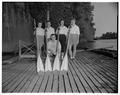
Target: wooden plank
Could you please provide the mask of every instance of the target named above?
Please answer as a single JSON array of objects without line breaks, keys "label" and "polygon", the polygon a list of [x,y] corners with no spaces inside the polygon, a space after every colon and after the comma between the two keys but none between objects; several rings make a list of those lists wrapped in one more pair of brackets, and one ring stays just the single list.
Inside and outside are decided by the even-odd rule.
[{"label": "wooden plank", "polygon": [[[24,74],[24,72],[25,72],[29,69],[29,65],[26,69],[26,66],[24,64],[23,69],[25,66],[25,70],[21,73],[20,74],[16,73],[15,76],[10,78],[9,80],[2,84],[3,88],[7,88],[5,87],[13,83],[13,81],[17,80],[15,79]],[[30,66],[32,65],[31,63]],[[10,87],[11,87],[11,86],[10,85]]]},{"label": "wooden plank", "polygon": [[[96,66],[103,67],[105,67],[103,69],[111,74],[113,75],[111,76],[117,76],[114,74],[117,74],[117,66],[113,65],[112,64],[112,63],[106,60],[100,59],[101,58],[97,59],[99,58],[94,58],[90,60],[97,63],[100,63]],[[87,57],[86,55],[85,57],[89,59],[88,55]],[[102,61],[101,62],[101,60],[102,60]],[[106,63],[107,63],[107,64],[106,65]],[[108,63],[109,63],[109,64],[108,65]]]},{"label": "wooden plank", "polygon": [[13,65],[6,68],[2,69],[2,72],[6,72],[5,76],[3,73],[2,76],[3,76],[2,79],[2,84],[4,84],[4,83],[9,81],[10,78],[14,78],[15,75],[19,73],[14,71],[16,71],[16,68],[23,68],[23,70],[27,68],[27,65],[24,66],[19,63],[15,63],[17,64],[14,66]]},{"label": "wooden plank", "polygon": [[[7,92],[10,92],[14,90],[17,85],[19,85],[19,84],[23,79],[26,75],[24,74],[25,72],[24,73],[20,75],[9,84],[8,85],[6,88],[8,89]],[[34,66],[32,66],[27,70],[26,71],[27,73],[29,69],[30,70],[34,68]]]},{"label": "wooden plank", "polygon": [[29,86],[25,92],[32,92],[34,88],[34,87],[37,82],[39,78],[39,74],[38,76],[37,74],[31,82]]},{"label": "wooden plank", "polygon": [[[102,86],[101,85],[93,76],[85,67],[85,65],[81,65],[82,62],[80,61],[78,62],[75,58],[75,60],[77,64],[78,68],[84,70],[84,71],[87,75],[93,84],[91,84],[96,86],[94,87],[95,86],[91,87],[95,89],[94,93],[95,91],[95,93],[99,91],[100,92],[107,93],[107,92],[104,88],[100,89],[98,89]],[[98,90],[96,92],[96,87]]]},{"label": "wooden plank", "polygon": [[54,76],[53,81],[53,85],[52,92],[58,92],[58,76],[59,72],[58,71],[54,71],[53,74]]},{"label": "wooden plank", "polygon": [[33,73],[30,78],[26,81],[27,82],[23,84],[25,85],[18,91],[21,92],[25,92],[29,86],[31,82],[35,76],[35,74]]},{"label": "wooden plank", "polygon": [[[114,69],[116,73],[116,70],[117,70],[117,64],[116,63],[117,63],[117,61],[116,62],[113,62],[111,60],[114,60],[114,59],[111,59],[111,60],[106,60],[105,58],[106,58],[107,56],[104,56],[102,55],[100,57],[95,55],[95,54],[92,54],[93,57],[91,58],[91,60],[96,62],[101,63],[101,64],[99,64],[100,65],[102,64],[102,66],[104,65],[104,67],[107,67],[107,69],[110,69],[108,71],[112,70],[112,73]],[[91,53],[89,53],[90,56],[88,56],[88,53],[87,56],[85,56],[86,58],[90,59],[90,57],[91,55],[90,55]],[[113,64],[110,64],[110,63],[113,63]],[[103,62],[105,63],[103,64]],[[86,55],[86,54],[83,54]],[[102,58],[101,58],[102,57]],[[102,60],[102,61],[101,61]],[[104,61],[105,61],[105,62]]]},{"label": "wooden plank", "polygon": [[7,76],[11,74],[12,73],[8,71],[10,70],[8,69],[19,66],[17,64],[20,64],[18,62],[15,64],[5,65],[6,66],[2,65],[2,83],[7,82],[5,81],[9,79],[9,76]]},{"label": "wooden plank", "polygon": [[66,92],[70,92],[68,93],[72,92],[69,80],[67,74],[67,73],[68,72],[64,71],[62,72],[64,77],[65,85]]},{"label": "wooden plank", "polygon": [[[95,65],[93,66],[92,64],[91,68],[92,66],[95,70],[99,71],[97,72],[101,74],[100,75],[104,76],[102,77],[106,79],[103,80],[106,80],[106,83],[111,84],[111,83],[115,85],[118,85],[113,83],[117,83],[117,78],[116,81],[111,78],[111,76],[107,75],[105,71],[103,72],[104,69],[101,70],[100,68]],[[92,62],[90,60],[87,61]],[[110,85],[112,87],[113,87],[114,90],[114,87]],[[103,68],[105,68],[104,66]],[[99,63],[98,62],[98,64],[99,64]]]},{"label": "wooden plank", "polygon": [[26,75],[26,76],[23,80],[17,87],[14,91],[15,92],[19,92],[21,90],[19,89],[23,89],[22,88],[25,84],[32,76],[34,74],[35,76],[35,69],[34,69],[30,71],[32,72],[31,73]]},{"label": "wooden plank", "polygon": [[[97,71],[90,67],[92,66],[89,66],[89,63],[88,62],[84,60],[82,60],[83,64],[84,62],[85,61],[85,63],[88,63],[88,64],[85,65],[89,67],[89,69],[88,70],[92,73],[90,74],[94,74],[92,75],[98,80],[96,81],[100,81],[99,82],[102,86],[103,87],[108,91],[106,92],[111,92],[112,91],[110,87],[107,85],[106,84],[102,79],[104,78],[99,76],[102,76],[98,73],[97,72]],[[79,57],[78,60],[81,60],[83,58],[80,59]]]},{"label": "wooden plank", "polygon": [[40,76],[32,92],[38,92],[40,87],[41,87],[42,82],[44,77],[44,73],[42,72],[40,72],[39,75]]},{"label": "wooden plank", "polygon": [[65,89],[63,79],[63,75],[60,71],[59,76],[59,92],[63,93],[64,91],[65,93]]},{"label": "wooden plank", "polygon": [[[84,86],[84,88],[85,88],[87,92],[93,92],[89,85],[83,76],[78,70],[75,66],[76,65],[72,64],[70,65],[74,67],[73,68],[77,74],[81,81]],[[72,60],[71,62],[73,63]]]},{"label": "wooden plank", "polygon": [[48,72],[45,72],[44,79],[42,82],[42,84],[39,90],[39,92],[44,92],[46,88],[48,80],[49,80],[49,77],[50,71],[46,71]]},{"label": "wooden plank", "polygon": [[85,93],[86,91],[86,90],[83,85],[80,78],[79,78],[71,65],[72,64],[70,60],[69,67],[69,68],[73,77],[74,77],[74,79],[77,85],[76,85],[78,89],[78,92]]},{"label": "wooden plank", "polygon": [[78,67],[78,69],[81,74],[85,79],[88,84],[92,90],[94,92],[98,92],[96,93],[101,92],[99,90],[94,84],[90,78],[89,75],[87,75],[85,71],[83,69],[84,67],[81,68],[76,62],[74,59],[73,62],[76,67],[77,69]]},{"label": "wooden plank", "polygon": [[45,92],[52,92],[52,88],[53,80],[53,72],[51,72],[49,78],[49,82],[48,80],[47,86]]},{"label": "wooden plank", "polygon": [[[117,73],[117,68],[115,72],[112,69],[113,67],[111,69],[108,66],[105,65],[106,62],[103,63],[103,62],[100,61],[102,59],[96,59],[96,60],[91,59],[91,60],[88,61],[91,61],[97,64],[97,65],[94,65],[98,67],[98,69],[101,69],[101,71],[105,71],[105,72],[108,72],[109,74],[112,74],[109,77],[116,78],[116,75],[118,75],[116,74]],[[88,56],[84,56],[85,57],[85,60],[88,60],[88,58],[87,58]],[[112,63],[109,63],[110,66]],[[104,60],[105,61],[105,60]],[[114,67],[115,67],[115,66]],[[116,74],[116,75],[115,74]],[[114,77],[113,76],[114,76]]]},{"label": "wooden plank", "polygon": [[77,85],[75,82],[75,80],[70,71],[69,69],[68,71],[68,75],[71,85],[73,94],[74,93],[78,93],[78,90],[76,85]]},{"label": "wooden plank", "polygon": [[[27,65],[25,65],[23,66],[23,65],[20,65],[19,64],[13,68],[12,67],[6,68],[6,71],[5,70],[3,72],[8,72],[6,73],[6,77],[9,77],[5,79],[3,78],[3,80],[2,83],[3,85],[6,84],[6,81],[8,84],[9,80],[11,81],[10,79],[13,78],[12,80],[14,79],[14,76],[18,75],[18,73],[21,73],[23,71],[21,70],[21,72],[16,71],[17,70],[17,68],[24,68],[24,71],[27,68]],[[12,74],[9,74],[9,73],[12,73]],[[13,75],[14,74],[14,75]],[[4,76],[4,75],[3,76]]]}]

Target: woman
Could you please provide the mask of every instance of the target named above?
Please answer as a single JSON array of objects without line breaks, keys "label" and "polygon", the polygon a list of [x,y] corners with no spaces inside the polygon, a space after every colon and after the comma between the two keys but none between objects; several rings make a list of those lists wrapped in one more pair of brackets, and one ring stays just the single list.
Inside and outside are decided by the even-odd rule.
[{"label": "woman", "polygon": [[[79,42],[79,39],[80,31],[79,27],[75,24],[76,20],[74,18],[71,20],[71,24],[69,30],[70,30],[69,33],[69,44],[68,42],[69,46],[69,52],[71,59],[74,59],[76,54],[76,48]],[[73,52],[72,49],[72,45],[73,47]]]},{"label": "woman", "polygon": [[41,47],[43,46],[44,42],[44,29],[42,27],[42,22],[39,22],[38,24],[38,28],[37,26],[36,30],[34,34],[36,34],[37,48],[37,55],[40,53],[41,56]]},{"label": "woman", "polygon": [[59,40],[61,44],[61,56],[63,60],[64,53],[65,55],[66,47],[66,40],[68,32],[68,30],[66,26],[64,26],[64,20],[61,20],[60,22],[60,26],[57,28],[56,32],[57,36],[59,33]]}]

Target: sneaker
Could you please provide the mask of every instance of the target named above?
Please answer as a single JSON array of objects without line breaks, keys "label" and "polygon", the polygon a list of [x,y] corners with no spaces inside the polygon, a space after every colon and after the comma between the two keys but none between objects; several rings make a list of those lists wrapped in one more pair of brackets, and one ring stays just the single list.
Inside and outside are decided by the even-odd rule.
[{"label": "sneaker", "polygon": [[73,57],[70,58],[73,59]]},{"label": "sneaker", "polygon": [[74,55],[73,58],[74,59],[75,59]]}]

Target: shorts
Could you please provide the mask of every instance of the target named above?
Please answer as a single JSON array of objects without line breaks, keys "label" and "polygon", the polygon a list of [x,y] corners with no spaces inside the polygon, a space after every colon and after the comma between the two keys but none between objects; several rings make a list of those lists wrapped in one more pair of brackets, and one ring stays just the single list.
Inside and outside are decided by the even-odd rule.
[{"label": "shorts", "polygon": [[79,42],[79,35],[77,34],[70,34],[69,37],[69,41],[68,45],[77,45]]},{"label": "shorts", "polygon": [[64,34],[60,34],[59,36],[59,40],[61,45],[61,52],[65,52],[66,50],[66,36]]}]

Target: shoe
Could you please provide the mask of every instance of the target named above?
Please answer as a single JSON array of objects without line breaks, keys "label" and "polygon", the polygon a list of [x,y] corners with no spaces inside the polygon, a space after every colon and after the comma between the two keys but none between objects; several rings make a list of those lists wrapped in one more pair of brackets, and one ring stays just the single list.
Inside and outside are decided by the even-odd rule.
[{"label": "shoe", "polygon": [[74,55],[73,58],[74,59],[75,59]]},{"label": "shoe", "polygon": [[73,59],[73,57],[70,58]]}]

